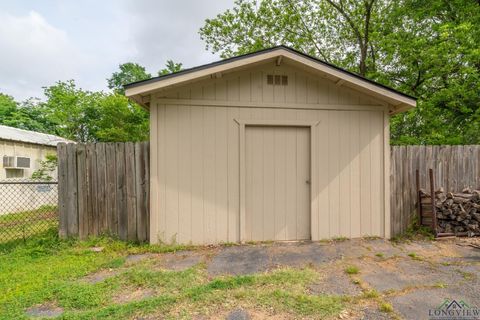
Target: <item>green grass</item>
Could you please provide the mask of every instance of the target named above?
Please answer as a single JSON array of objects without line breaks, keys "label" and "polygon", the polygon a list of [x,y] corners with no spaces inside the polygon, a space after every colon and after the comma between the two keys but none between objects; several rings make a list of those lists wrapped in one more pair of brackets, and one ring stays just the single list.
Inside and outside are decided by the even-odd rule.
[{"label": "green grass", "polygon": [[362,295],[362,297],[368,299],[375,299],[379,297],[381,295],[374,289],[373,289],[365,291]]},{"label": "green grass", "polygon": [[57,210],[57,206],[45,205],[38,208],[38,209],[0,215],[0,243],[16,242],[16,243],[28,238],[46,231],[57,226],[58,225]]},{"label": "green grass", "polygon": [[438,288],[446,288],[448,285],[446,283],[440,282],[436,282],[433,286],[433,287]]},{"label": "green grass", "polygon": [[44,205],[37,208],[39,209],[23,211],[15,213],[9,213],[0,215],[0,225],[4,223],[15,222],[20,222],[24,221],[33,217],[37,217],[45,214],[49,216],[57,211],[57,206],[53,205]]},{"label": "green grass", "polygon": [[358,267],[354,266],[349,266],[345,268],[345,273],[349,274],[350,275],[358,274],[360,270],[359,269]]},{"label": "green grass", "polygon": [[465,280],[473,280],[477,278],[477,277],[475,273],[467,272],[459,269],[455,270],[460,273]]},{"label": "green grass", "polygon": [[367,235],[362,237],[364,238],[362,239],[369,240],[377,240],[382,238],[378,236],[371,236]]},{"label": "green grass", "polygon": [[393,312],[393,307],[390,303],[386,302],[384,302],[380,304],[379,309],[381,311],[386,313],[390,313]]},{"label": "green grass", "polygon": [[392,243],[398,243],[407,242],[413,240],[434,240],[435,236],[432,232],[431,228],[421,225],[420,225],[418,216],[415,215],[413,220],[406,230],[403,234],[397,235],[391,238]]},{"label": "green grass", "polygon": [[414,252],[410,252],[412,253],[408,253],[408,256],[412,258],[414,260],[416,260],[421,261],[422,259],[419,255]]},{"label": "green grass", "polygon": [[[312,268],[297,269],[289,268],[281,268],[270,272],[244,276],[225,276],[210,278],[206,271],[206,266],[201,264],[183,271],[171,271],[155,268],[156,259],[146,259],[132,265],[125,265],[125,257],[130,254],[149,252],[163,253],[186,249],[203,249],[184,246],[148,245],[137,245],[104,238],[91,239],[87,241],[63,240],[58,239],[56,230],[52,229],[44,234],[35,237],[15,247],[0,245],[0,315],[0,319],[26,319],[25,310],[29,307],[39,304],[52,304],[64,309],[61,319],[130,319],[150,314],[160,314],[173,319],[189,316],[198,311],[208,315],[216,315],[220,309],[239,304],[244,306],[269,310],[273,309],[300,317],[326,318],[338,315],[344,308],[346,301],[343,297],[324,295],[308,295],[308,286],[320,279],[320,274]],[[154,294],[139,301],[119,303],[117,299],[137,290],[151,290]],[[111,269],[111,277],[95,283],[91,283],[81,278],[97,271]],[[94,246],[100,246],[104,248],[101,252],[93,252],[90,248]]]}]

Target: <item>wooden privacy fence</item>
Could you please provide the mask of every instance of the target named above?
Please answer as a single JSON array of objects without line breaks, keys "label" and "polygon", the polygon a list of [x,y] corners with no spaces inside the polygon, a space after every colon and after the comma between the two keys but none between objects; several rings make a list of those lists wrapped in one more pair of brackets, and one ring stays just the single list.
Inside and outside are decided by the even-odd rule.
[{"label": "wooden privacy fence", "polygon": [[83,239],[90,235],[110,234],[117,235],[121,240],[140,241],[146,241],[149,237],[149,142],[127,143],[66,144],[62,143],[58,145],[59,214],[59,233],[61,237],[77,236]]},{"label": "wooden privacy fence", "polygon": [[[149,142],[135,143],[121,143],[71,144],[58,144],[59,171],[59,232],[61,236],[77,236],[81,238],[106,233],[117,235],[122,240],[144,241],[149,238]],[[392,146],[391,151],[391,222],[393,235],[404,233],[414,217],[418,200],[415,172],[419,169],[419,184],[421,188],[429,189],[428,170],[433,169],[436,187],[441,187],[448,191],[457,192],[466,187],[480,189],[480,146]]]},{"label": "wooden privacy fence", "polygon": [[445,191],[456,192],[468,187],[476,189],[480,188],[480,145],[467,145],[465,146],[395,146],[391,148],[391,222],[393,235],[401,234],[406,231],[414,216],[418,199],[416,192],[416,182],[415,171],[419,169],[419,187],[429,191],[430,185],[428,174],[429,169],[433,169],[434,179],[436,188],[442,187]]}]

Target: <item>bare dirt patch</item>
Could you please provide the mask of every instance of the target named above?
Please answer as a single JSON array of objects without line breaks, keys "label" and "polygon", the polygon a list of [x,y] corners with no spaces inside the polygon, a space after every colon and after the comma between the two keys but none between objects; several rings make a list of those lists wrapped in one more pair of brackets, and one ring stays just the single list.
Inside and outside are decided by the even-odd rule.
[{"label": "bare dirt patch", "polygon": [[154,268],[159,269],[164,269],[176,271],[182,271],[192,267],[204,261],[206,258],[203,253],[195,251],[179,251],[174,253],[168,253],[158,256],[158,261],[156,261]]},{"label": "bare dirt patch", "polygon": [[25,311],[25,314],[30,317],[37,318],[55,318],[60,316],[63,314],[64,310],[60,307],[53,303],[48,303],[44,304],[33,306],[29,308]]},{"label": "bare dirt patch", "polygon": [[103,269],[88,275],[82,278],[80,281],[85,282],[91,284],[95,284],[101,282],[105,280],[113,277],[119,274],[121,270],[113,269]]},{"label": "bare dirt patch", "polygon": [[130,288],[121,291],[114,296],[112,297],[112,301],[117,304],[122,304],[131,302],[140,301],[155,296],[156,293],[155,290],[147,288],[140,288],[132,289],[134,288]]},{"label": "bare dirt patch", "polygon": [[260,320],[269,319],[288,320],[295,319],[299,318],[288,314],[276,312],[274,310],[268,311],[264,310],[260,310],[252,308],[238,308],[230,311],[219,313],[218,315],[210,317],[207,319],[216,320],[251,320],[249,319],[255,320],[259,319]]},{"label": "bare dirt patch", "polygon": [[149,253],[144,253],[142,254],[136,254],[127,256],[125,260],[125,263],[127,266],[135,264],[148,259],[156,256],[156,255]]}]

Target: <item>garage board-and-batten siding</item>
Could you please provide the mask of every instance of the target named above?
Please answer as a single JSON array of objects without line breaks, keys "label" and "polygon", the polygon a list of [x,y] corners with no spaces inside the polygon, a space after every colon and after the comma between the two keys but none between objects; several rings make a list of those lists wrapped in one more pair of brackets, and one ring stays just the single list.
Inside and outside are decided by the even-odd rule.
[{"label": "garage board-and-batten siding", "polygon": [[[388,139],[385,134],[388,123],[387,107],[366,95],[338,85],[331,81],[287,66],[265,67],[230,74],[219,79],[205,80],[177,89],[153,94],[150,110],[151,130],[152,199],[151,242],[159,241],[197,244],[241,241],[241,227],[240,223],[242,202],[242,187],[241,168],[241,143],[248,143],[241,136],[241,122],[248,127],[249,123],[275,123],[279,124],[314,123],[309,128],[312,158],[311,169],[311,239],[316,240],[340,236],[357,237],[368,235],[387,236],[385,216],[385,150],[388,146]],[[266,85],[266,74],[288,74],[288,86]],[[275,205],[278,194],[271,192],[263,195],[262,203]],[[273,152],[280,141],[264,141]],[[275,174],[263,171],[263,179],[275,179]]]},{"label": "garage board-and-batten siding", "polygon": [[[247,107],[259,107],[258,103],[264,103],[271,107],[317,108],[321,106],[333,105],[341,109],[350,109],[354,106],[369,106],[367,107],[387,105],[371,97],[367,96],[335,82],[306,71],[302,71],[295,67],[286,65],[275,67],[270,63],[256,66],[254,69],[235,72],[225,75],[220,78],[203,80],[175,89],[153,93],[154,97],[165,103],[169,103],[171,99],[175,101],[185,99],[191,100],[187,104],[193,104],[200,102],[203,106],[210,102],[214,105],[227,101],[231,104],[242,101]],[[288,79],[288,85],[267,85],[266,80],[267,75],[286,75]]]}]

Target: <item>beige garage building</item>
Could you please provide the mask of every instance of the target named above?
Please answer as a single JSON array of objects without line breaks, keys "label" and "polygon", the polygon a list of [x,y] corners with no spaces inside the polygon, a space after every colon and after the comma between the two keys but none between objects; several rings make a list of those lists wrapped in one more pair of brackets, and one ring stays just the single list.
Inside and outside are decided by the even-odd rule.
[{"label": "beige garage building", "polygon": [[390,236],[389,169],[389,116],[416,106],[416,99],[283,46],[272,48],[128,85],[125,92],[128,96],[150,110],[151,170],[151,244],[159,241],[198,244],[247,241],[323,239],[335,237]]}]

